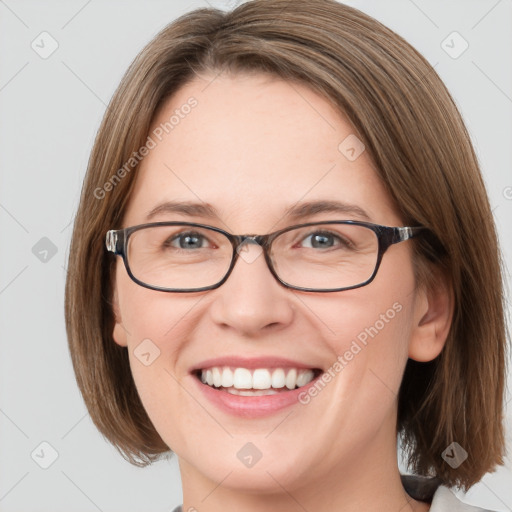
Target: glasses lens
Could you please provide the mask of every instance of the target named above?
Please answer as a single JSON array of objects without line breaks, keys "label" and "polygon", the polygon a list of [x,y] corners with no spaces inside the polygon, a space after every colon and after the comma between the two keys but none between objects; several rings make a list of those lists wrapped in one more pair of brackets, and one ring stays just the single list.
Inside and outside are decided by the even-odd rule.
[{"label": "glasses lens", "polygon": [[138,230],[130,235],[127,253],[129,266],[134,277],[148,285],[162,288],[177,289],[192,289],[201,288],[213,285],[222,280],[230,266],[233,250],[230,241],[222,234],[213,230],[189,225],[172,225],[168,226],[152,226]]},{"label": "glasses lens", "polygon": [[278,236],[273,242],[271,256],[277,275],[289,285],[306,288],[328,290],[356,286],[365,282],[372,276],[376,266],[378,255],[378,238],[375,232],[367,227],[350,224],[317,224],[317,225],[298,228],[287,231]]}]

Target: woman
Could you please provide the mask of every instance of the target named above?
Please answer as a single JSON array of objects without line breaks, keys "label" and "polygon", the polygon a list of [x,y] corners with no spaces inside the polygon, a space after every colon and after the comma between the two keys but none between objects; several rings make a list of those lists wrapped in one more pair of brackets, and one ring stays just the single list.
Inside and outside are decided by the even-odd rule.
[{"label": "woman", "polygon": [[[134,60],[111,101],[94,144],[74,227],[66,292],[66,327],[77,381],[95,425],[132,464],[143,466],[173,451],[178,457],[183,489],[183,511],[332,510],[427,511],[478,510],[459,501],[448,487],[468,488],[504,461],[503,411],[505,330],[499,253],[493,219],[473,148],[452,98],[428,62],[396,34],[361,12],[330,0],[254,0],[228,13],[205,8],[185,15],[164,29]],[[404,448],[413,476],[400,475],[397,464],[397,434]]]}]

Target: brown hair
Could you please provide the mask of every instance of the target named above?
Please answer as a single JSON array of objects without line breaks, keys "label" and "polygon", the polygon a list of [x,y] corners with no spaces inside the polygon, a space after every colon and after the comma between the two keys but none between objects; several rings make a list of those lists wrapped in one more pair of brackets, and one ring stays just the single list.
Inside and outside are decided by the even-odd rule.
[{"label": "brown hair", "polygon": [[[154,116],[168,98],[201,71],[265,72],[289,81],[297,81],[317,91],[351,122],[407,225],[425,225],[433,235],[414,242],[418,281],[428,284],[432,266],[442,269],[453,289],[455,308],[451,329],[445,347],[436,359],[425,364],[408,360],[398,399],[397,433],[401,434],[411,470],[421,475],[436,475],[447,485],[469,487],[504,459],[503,409],[506,335],[499,249],[492,215],[474,149],[455,103],[436,72],[422,56],[397,34],[358,10],[330,0],[254,0],[226,13],[212,9],[200,9],[186,14],[163,29],[138,55],[124,76],[107,109],[91,153],[72,236],[66,286],[65,312],[68,341],[77,382],[94,424],[128,461],[142,467],[170,452],[145,412],[132,378],[127,351],[113,341],[112,280],[115,257],[105,251],[104,241],[107,230],[120,227],[137,170],[118,172],[146,141]],[[454,440],[468,452],[468,459],[454,470],[440,455]]]}]

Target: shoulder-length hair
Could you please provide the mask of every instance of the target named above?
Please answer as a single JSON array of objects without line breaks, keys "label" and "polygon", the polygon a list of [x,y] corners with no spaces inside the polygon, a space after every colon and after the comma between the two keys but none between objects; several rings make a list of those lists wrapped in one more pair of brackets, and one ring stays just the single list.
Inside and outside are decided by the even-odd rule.
[{"label": "shoulder-length hair", "polygon": [[[104,242],[107,230],[119,227],[134,184],[138,161],[132,159],[148,141],[148,134],[158,109],[181,87],[201,72],[264,73],[306,85],[320,94],[350,121],[407,225],[426,225],[432,236],[414,240],[414,262],[418,283],[430,285],[435,268],[440,269],[453,290],[455,307],[451,329],[441,354],[429,363],[407,362],[398,400],[397,434],[401,436],[410,469],[421,475],[435,475],[447,485],[468,488],[498,464],[503,464],[504,446],[503,421],[506,337],[501,262],[493,218],[474,150],[459,111],[444,84],[429,63],[401,37],[364,13],[332,0],[254,0],[228,12],[212,9],[199,9],[184,15],[164,28],[134,59],[110,102],[94,142],[74,224],[66,283],[65,316],[68,341],[77,382],[94,424],[130,463],[143,467],[170,451],[147,416],[132,378],[127,351],[113,341],[112,280],[115,258],[106,252]],[[469,454],[467,460],[455,469],[445,462],[441,453],[455,441]]]}]

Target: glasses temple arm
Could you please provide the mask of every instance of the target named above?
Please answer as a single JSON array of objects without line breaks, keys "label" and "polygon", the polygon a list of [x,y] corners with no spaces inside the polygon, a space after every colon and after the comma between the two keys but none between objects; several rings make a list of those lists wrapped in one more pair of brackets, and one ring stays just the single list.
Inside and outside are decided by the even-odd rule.
[{"label": "glasses temple arm", "polygon": [[118,247],[118,231],[114,230],[109,230],[106,235],[105,241],[105,245],[108,251],[113,253],[115,254],[119,254]]},{"label": "glasses temple arm", "polygon": [[395,237],[394,243],[405,241],[415,236],[422,231],[427,228],[420,226],[418,227],[399,227],[395,228],[395,234],[394,239]]}]

